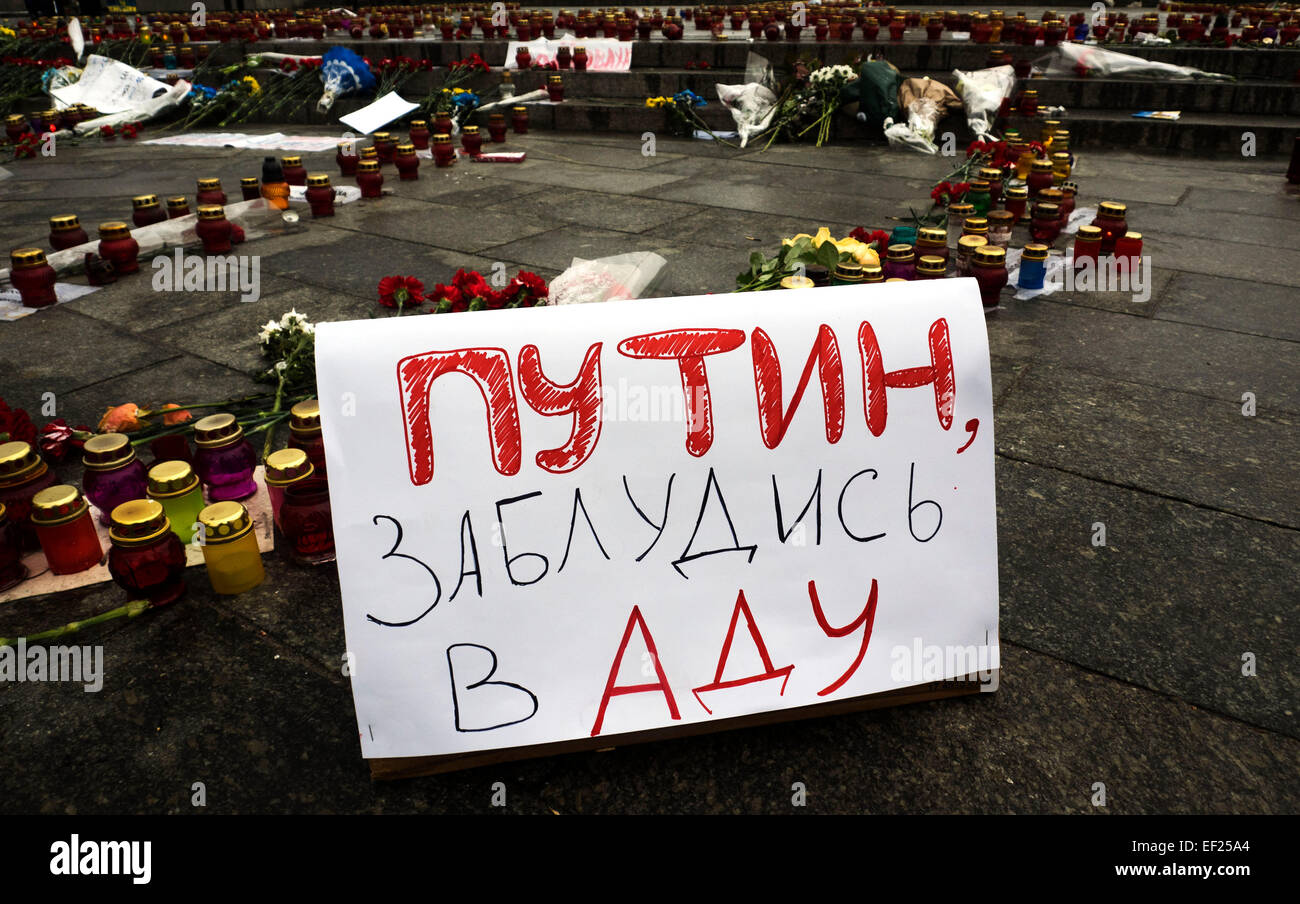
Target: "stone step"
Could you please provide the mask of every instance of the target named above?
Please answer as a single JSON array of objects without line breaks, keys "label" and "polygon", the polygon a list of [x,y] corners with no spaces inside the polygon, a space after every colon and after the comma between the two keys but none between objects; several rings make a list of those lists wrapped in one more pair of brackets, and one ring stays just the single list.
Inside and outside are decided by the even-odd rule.
[{"label": "stone step", "polygon": [[[705,61],[714,69],[744,69],[749,52],[754,51],[778,66],[800,58],[843,64],[872,52],[879,53],[902,70],[935,74],[956,70],[985,68],[991,50],[1009,51],[1013,58],[1038,59],[1050,52],[1046,48],[1001,44],[975,44],[965,41],[926,41],[922,39],[878,42],[750,41],[746,38],[722,41],[667,41],[660,39],[633,42],[633,69],[684,69],[687,62]],[[263,41],[243,46],[234,42],[215,45],[223,59],[244,52],[272,51],[315,56],[336,45],[347,46],[371,60],[401,56],[432,60],[439,66],[478,52],[491,66],[504,66],[508,42],[501,40],[381,40],[344,38],[326,41],[297,40]],[[1300,73],[1300,47],[1257,49],[1180,45],[1155,47],[1126,45],[1114,48],[1131,55],[1248,79],[1270,79],[1294,83]]]},{"label": "stone step", "polygon": [[[1144,110],[1175,110],[1214,113],[1247,113],[1263,116],[1300,115],[1300,91],[1293,85],[1258,80],[1229,82],[1181,81],[1150,79],[1037,78],[1028,85],[1038,91],[1039,103],[1073,109],[1115,110],[1128,113]],[[573,98],[596,97],[643,99],[649,96],[672,95],[686,88],[713,102],[717,96],[714,85],[744,83],[746,74],[740,70],[639,69],[628,72],[565,72],[566,89]],[[545,85],[546,71],[518,72],[513,79],[521,92]],[[958,79],[950,73],[904,72],[904,77],[921,77],[928,75],[954,88]]]}]

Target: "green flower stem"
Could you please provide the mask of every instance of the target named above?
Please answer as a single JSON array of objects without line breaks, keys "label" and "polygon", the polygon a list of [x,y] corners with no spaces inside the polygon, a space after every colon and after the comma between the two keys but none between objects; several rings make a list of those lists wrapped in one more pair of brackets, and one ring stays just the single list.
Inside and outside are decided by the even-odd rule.
[{"label": "green flower stem", "polygon": [[120,607],[83,620],[71,622],[62,626],[20,638],[0,638],[0,647],[13,646],[21,639],[29,643],[52,639],[78,632],[82,629],[122,617],[134,618],[152,608],[153,604],[148,600],[133,600]]}]

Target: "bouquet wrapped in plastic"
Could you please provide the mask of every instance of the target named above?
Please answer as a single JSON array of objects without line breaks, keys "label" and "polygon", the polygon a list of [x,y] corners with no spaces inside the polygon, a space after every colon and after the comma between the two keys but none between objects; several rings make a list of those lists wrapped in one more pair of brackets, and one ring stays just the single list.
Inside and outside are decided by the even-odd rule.
[{"label": "bouquet wrapped in plastic", "polygon": [[637,298],[648,291],[668,261],[654,252],[634,252],[592,260],[574,258],[570,266],[550,283],[550,303],[555,305],[588,303]]},{"label": "bouquet wrapped in plastic", "polygon": [[954,70],[953,74],[958,78],[958,88],[967,116],[968,125],[978,140],[984,140],[993,134],[993,124],[1003,101],[1010,96],[1015,84],[1014,67],[1006,65],[975,71]]},{"label": "bouquet wrapped in plastic", "polygon": [[934,139],[938,122],[951,111],[962,109],[962,103],[953,91],[945,85],[927,77],[905,79],[900,87],[898,101],[907,118],[906,123],[896,123],[888,118],[884,124],[884,132],[891,146],[906,146],[931,155],[939,151]]},{"label": "bouquet wrapped in plastic", "polygon": [[1062,43],[1051,53],[1036,60],[1034,65],[1050,77],[1075,77],[1083,70],[1093,77],[1110,78],[1147,77],[1158,78],[1232,80],[1232,76],[1204,71],[1193,67],[1181,66],[1082,44]]},{"label": "bouquet wrapped in plastic", "polygon": [[350,49],[335,46],[329,49],[322,58],[321,75],[324,85],[324,90],[317,104],[317,110],[322,113],[327,112],[332,106],[337,98],[350,93],[370,91],[374,89],[376,83],[374,75],[363,59]]}]

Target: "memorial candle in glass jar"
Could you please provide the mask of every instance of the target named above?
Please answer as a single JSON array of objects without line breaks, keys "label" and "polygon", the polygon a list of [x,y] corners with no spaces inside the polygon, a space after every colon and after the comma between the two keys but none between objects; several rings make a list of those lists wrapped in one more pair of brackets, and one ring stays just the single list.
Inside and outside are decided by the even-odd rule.
[{"label": "memorial candle in glass jar", "polygon": [[428,149],[430,136],[431,134],[426,120],[414,120],[410,122],[409,135],[410,142],[414,145],[417,150],[421,150]]},{"label": "memorial candle in glass jar", "polygon": [[225,412],[204,417],[194,425],[196,447],[195,468],[208,490],[208,496],[213,502],[245,499],[254,494],[257,488],[253,475],[256,464],[256,454],[233,415]]},{"label": "memorial candle in glass jar", "polygon": [[97,565],[104,555],[87,503],[79,491],[71,485],[55,485],[43,490],[35,495],[32,500],[31,521],[52,573],[57,575],[76,574]]},{"label": "memorial candle in glass jar", "polygon": [[227,202],[227,197],[221,188],[220,179],[210,177],[197,179],[197,189],[196,204],[214,204],[224,206]]},{"label": "memorial candle in glass jar", "polygon": [[199,512],[206,506],[198,476],[187,461],[176,460],[157,463],[148,472],[148,497],[160,503],[171,525],[171,531],[184,543],[189,543],[196,529]]},{"label": "memorial candle in glass jar", "polygon": [[252,532],[252,519],[245,507],[235,501],[223,501],[207,506],[200,514],[203,536],[202,550],[209,578],[214,592],[224,595],[239,594],[260,585],[265,577],[264,567],[255,537]]},{"label": "memorial candle in glass jar", "polygon": [[483,138],[479,126],[473,125],[463,127],[461,134],[461,143],[463,148],[468,155],[475,157],[481,155]]},{"label": "memorial candle in glass jar", "polygon": [[1094,267],[1098,264],[1102,236],[1101,230],[1096,227],[1088,225],[1081,225],[1077,231],[1073,248],[1073,261],[1076,268],[1082,265],[1083,260],[1091,260]]},{"label": "memorial candle in glass jar", "polygon": [[124,503],[113,510],[109,537],[111,546],[108,558],[108,567],[113,580],[133,598],[145,598],[157,607],[175,602],[188,590],[183,577],[187,562],[185,550],[161,504],[154,499],[141,499]]},{"label": "memorial candle in glass jar", "polygon": [[109,525],[111,510],[123,502],[145,497],[147,487],[147,474],[127,436],[119,432],[94,435],[87,439],[83,447],[83,486],[87,497],[100,511],[100,522]]},{"label": "memorial candle in glass jar", "polygon": [[190,214],[188,199],[184,196],[175,196],[167,199],[167,215],[169,219],[182,217]]},{"label": "memorial candle in glass jar", "polygon": [[133,223],[138,228],[164,221],[167,217],[160,203],[158,196],[154,194],[148,194],[133,197]]},{"label": "memorial candle in glass jar", "polygon": [[1101,254],[1110,254],[1114,252],[1117,239],[1121,237],[1128,231],[1126,219],[1126,205],[1118,202],[1102,202],[1098,209],[1098,214],[1091,224],[1102,230],[1102,239]]},{"label": "memorial candle in glass jar", "polygon": [[316,470],[319,477],[326,478],[327,471],[320,416],[320,407],[317,399],[309,399],[295,404],[290,410],[290,435],[287,447],[294,449],[300,449],[305,452]]},{"label": "memorial candle in glass jar", "polygon": [[354,141],[338,142],[336,154],[336,162],[339,166],[341,175],[354,177],[360,158]]},{"label": "memorial candle in glass jar", "polygon": [[25,580],[28,575],[27,569],[22,562],[22,540],[16,527],[9,519],[6,506],[0,502],[0,592],[10,589]]},{"label": "memorial candle in glass jar", "polygon": [[916,280],[922,280],[943,278],[946,273],[946,263],[944,259],[934,255],[924,255],[919,258],[916,268]]},{"label": "memorial candle in glass jar", "polygon": [[0,503],[7,508],[10,520],[16,527],[24,548],[28,550],[35,550],[39,545],[30,521],[31,502],[35,494],[55,483],[55,474],[29,443],[21,441],[11,441],[0,445]]},{"label": "memorial candle in glass jar", "polygon": [[226,219],[224,208],[218,205],[203,205],[198,208],[198,221],[196,227],[196,233],[201,240],[205,254],[228,254],[231,250],[232,224]]},{"label": "memorial candle in glass jar", "polygon": [[938,227],[921,227],[918,231],[915,249],[918,256],[937,256],[946,263],[951,255],[947,242],[947,233],[945,229]]},{"label": "memorial candle in glass jar", "polygon": [[380,169],[380,163],[376,160],[361,160],[357,166],[356,177],[357,183],[361,191],[361,198],[378,198],[382,196],[383,175]]},{"label": "memorial candle in glass jar", "polygon": [[334,206],[335,190],[332,188],[329,175],[324,173],[314,173],[308,175],[307,180],[306,199],[310,206],[314,218],[334,216]]},{"label": "memorial candle in glass jar", "polygon": [[905,244],[898,244],[889,246],[884,266],[885,278],[898,278],[909,281],[915,278],[915,254],[913,246]]},{"label": "memorial candle in glass jar", "polygon": [[400,181],[418,181],[419,160],[416,154],[415,146],[410,143],[404,143],[396,146],[394,159],[394,163],[398,171]]},{"label": "memorial candle in glass jar", "polygon": [[986,245],[974,250],[972,257],[973,267],[972,273],[978,284],[983,306],[986,310],[998,306],[1000,293],[1008,280],[1008,273],[1005,263],[1005,249],[990,245]]},{"label": "memorial candle in glass jar", "polygon": [[285,182],[291,186],[305,186],[307,174],[306,170],[299,155],[281,157],[281,169]]},{"label": "memorial candle in glass jar", "polygon": [[48,263],[44,251],[36,248],[21,248],[11,252],[10,282],[19,293],[23,306],[29,308],[39,308],[52,305],[56,302],[56,272]]},{"label": "memorial candle in glass jar", "polygon": [[254,200],[261,196],[260,183],[258,177],[242,177],[240,181],[241,195],[244,200]]},{"label": "memorial candle in glass jar", "polygon": [[131,235],[130,231],[125,222],[115,221],[101,224],[99,228],[100,241],[98,248],[99,256],[111,262],[115,274],[119,276],[138,272],[139,268],[138,256],[139,244]]},{"label": "memorial candle in glass jar", "polygon": [[52,249],[56,251],[78,246],[89,242],[88,236],[84,228],[80,225],[77,215],[60,215],[49,218],[50,229],[49,240]]},{"label": "memorial candle in glass jar", "polygon": [[1021,289],[1038,290],[1044,288],[1046,265],[1049,250],[1047,246],[1035,243],[1026,245],[1022,253],[1017,286]]},{"label": "memorial candle in glass jar", "polygon": [[1015,186],[1007,189],[1004,207],[1006,211],[1012,213],[1015,218],[1014,222],[1017,223],[1024,219],[1028,200],[1028,189],[1024,186]]}]

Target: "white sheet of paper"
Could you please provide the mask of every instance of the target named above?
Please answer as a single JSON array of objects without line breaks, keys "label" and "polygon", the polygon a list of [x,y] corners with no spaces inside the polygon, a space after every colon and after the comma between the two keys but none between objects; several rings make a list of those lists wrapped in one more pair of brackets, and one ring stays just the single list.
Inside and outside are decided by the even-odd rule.
[{"label": "white sheet of paper", "polygon": [[76,83],[52,89],[51,93],[61,109],[76,103],[85,103],[104,114],[129,111],[145,105],[149,100],[168,91],[169,85],[150,77],[139,70],[113,59],[92,53],[87,60],[81,77]]},{"label": "white sheet of paper", "polygon": [[340,117],[340,121],[351,129],[362,134],[368,134],[381,128],[390,122],[405,115],[418,108],[418,104],[407,101],[395,92],[391,92],[369,105],[348,115]]},{"label": "white sheet of paper", "polygon": [[[991,379],[984,316],[973,279],[649,300],[319,324],[317,366],[346,633],[362,751],[367,758],[443,754],[618,734],[851,698],[970,673],[950,650],[997,669],[998,600]],[[783,437],[776,435],[812,349],[824,349],[831,416],[826,418],[817,366]],[[563,383],[602,415],[575,432]],[[683,371],[705,375],[708,388],[686,412]],[[781,386],[773,387],[770,348],[779,356]],[[680,364],[670,356],[726,348]],[[884,389],[888,372],[902,382],[921,385]],[[757,357],[766,389],[756,391]]]}]

